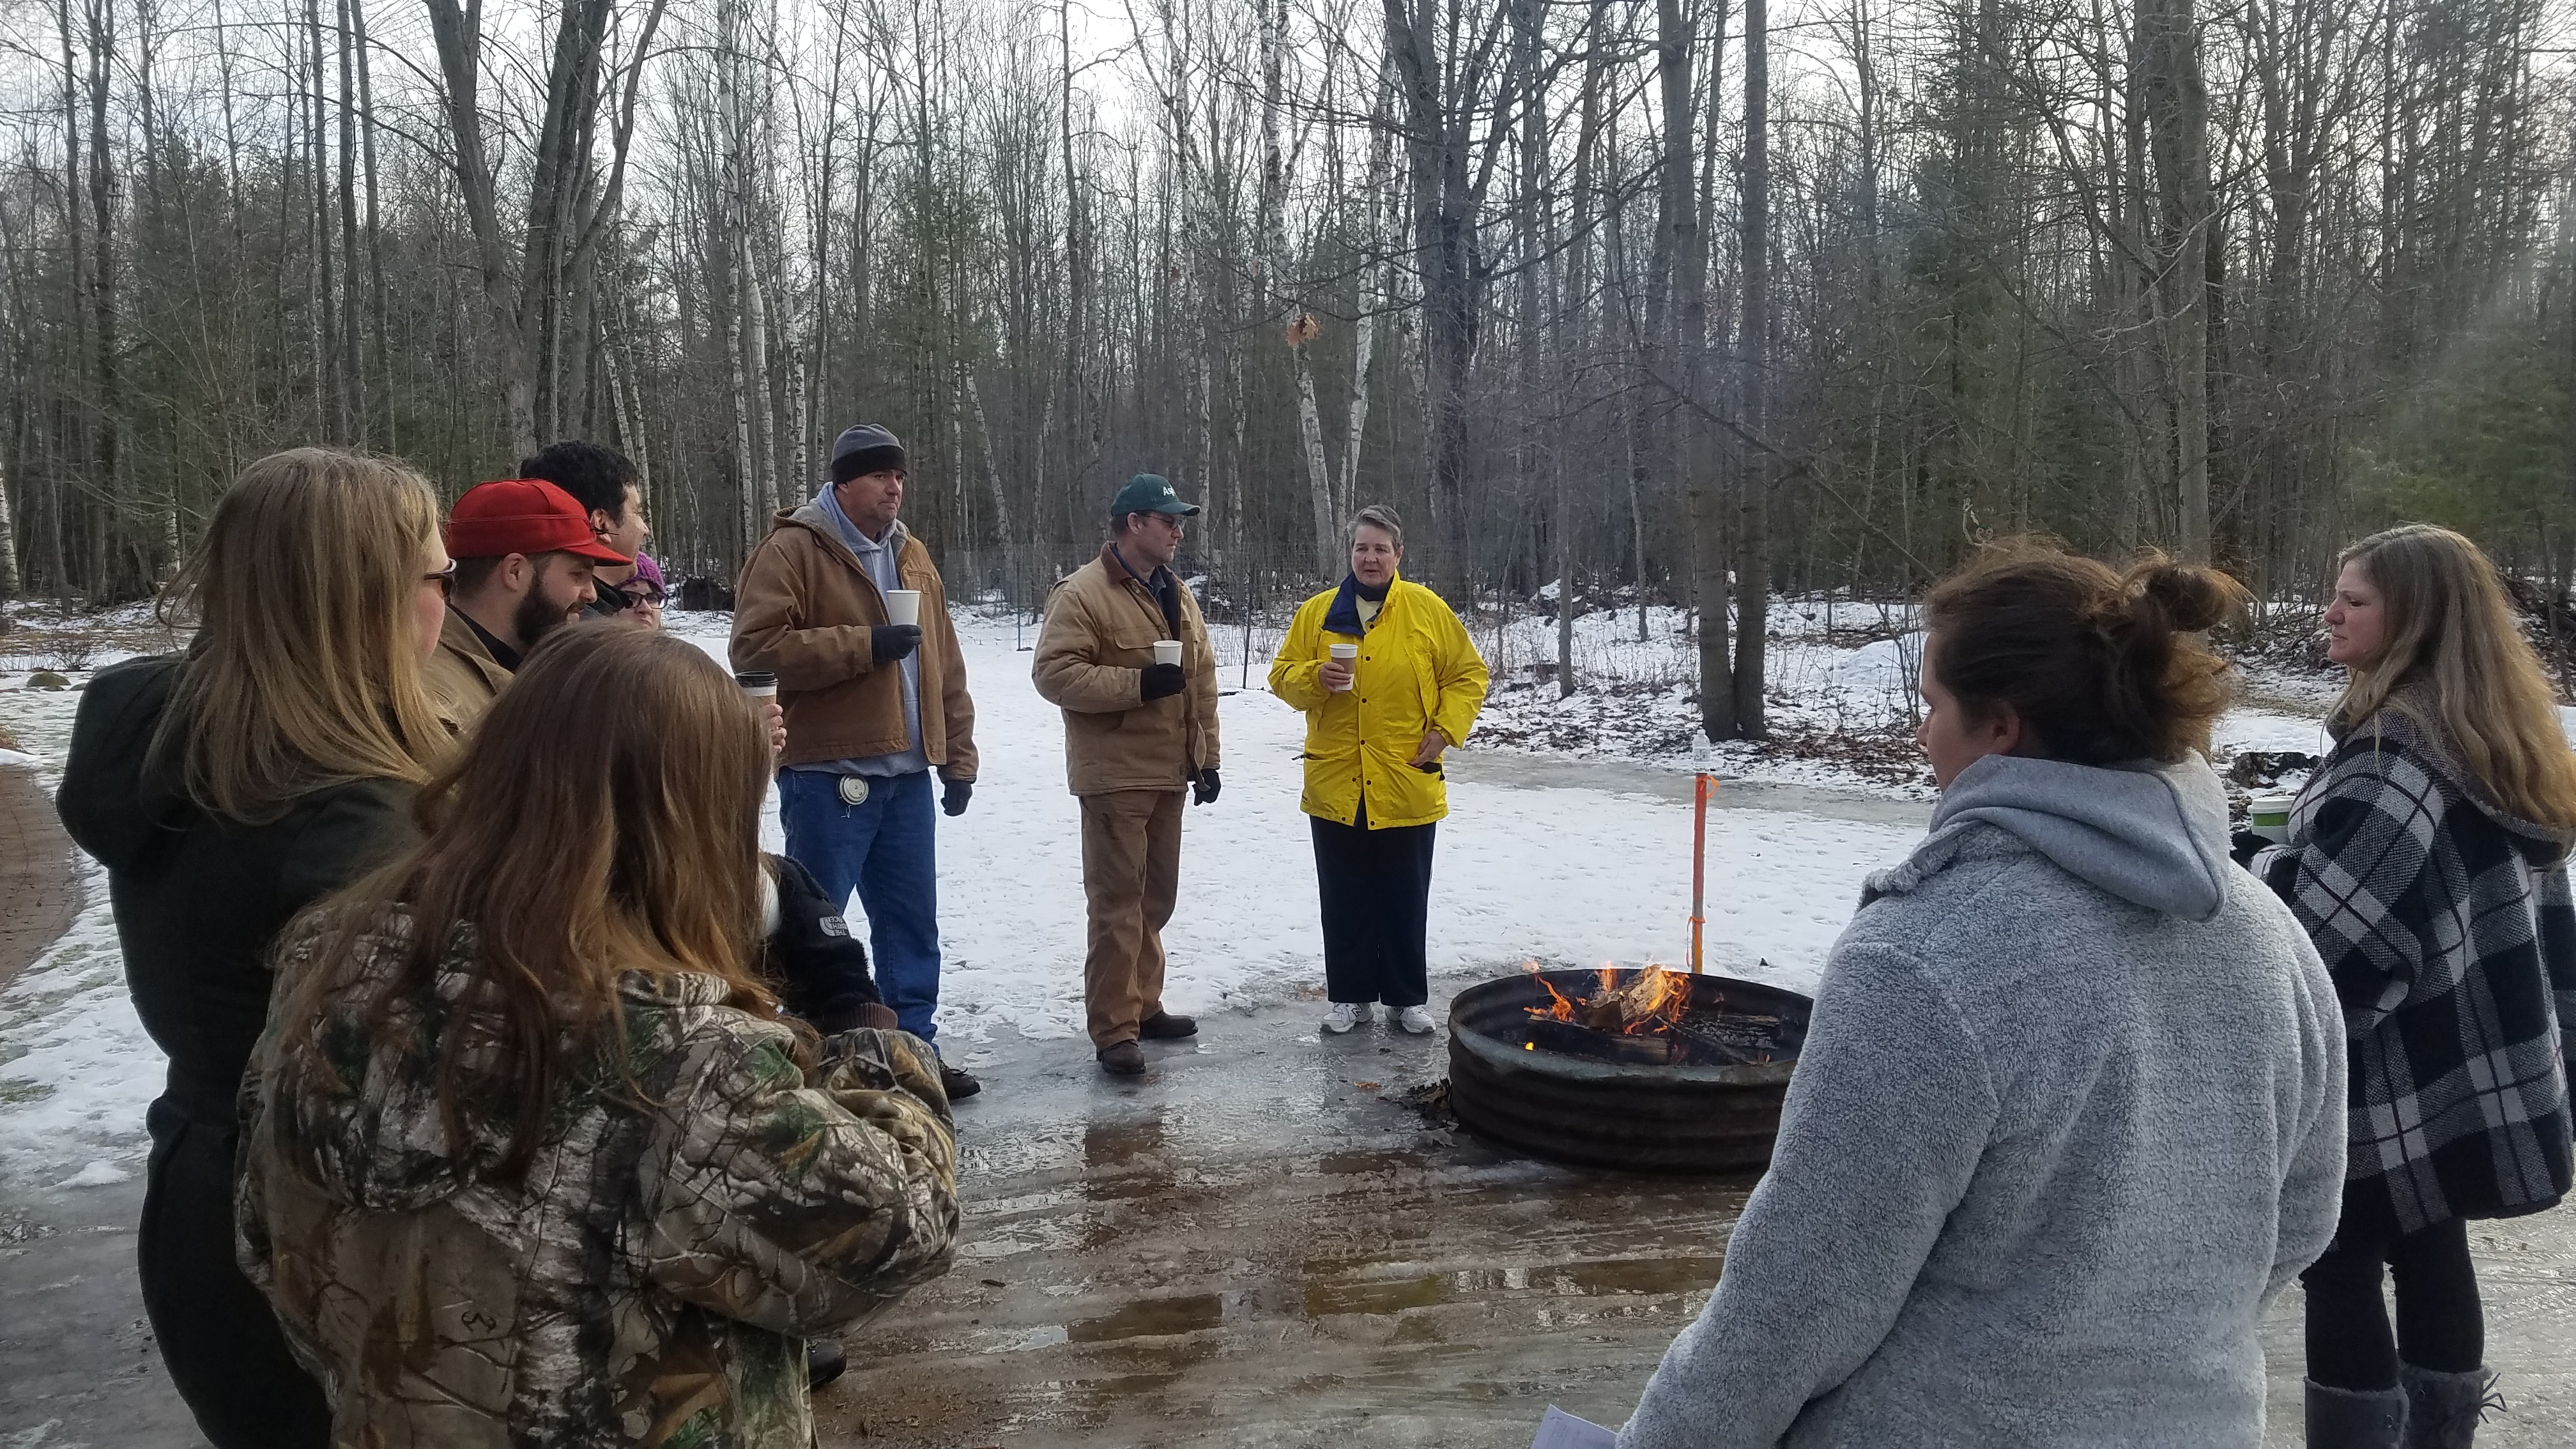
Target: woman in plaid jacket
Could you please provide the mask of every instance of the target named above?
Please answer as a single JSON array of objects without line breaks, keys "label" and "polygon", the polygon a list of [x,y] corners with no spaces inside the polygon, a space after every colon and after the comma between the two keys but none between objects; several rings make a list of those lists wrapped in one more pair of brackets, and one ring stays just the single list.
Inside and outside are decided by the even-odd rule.
[{"label": "woman in plaid jacket", "polygon": [[[2381,533],[2347,550],[2328,613],[2329,655],[2350,677],[2328,722],[2338,744],[2294,808],[2288,844],[2253,855],[2252,867],[2292,908],[2318,947],[2344,1004],[2351,1062],[2349,1163],[2342,1218],[2330,1249],[2306,1275],[2309,1445],[2468,1445],[2493,1378],[2483,1367],[2483,1321],[2464,1222],[2530,1213],[2557,1203],[2570,1187],[2570,1119],[2563,1035],[2576,1020],[2576,917],[2564,864],[2576,827],[2576,769],[2547,686],[2490,562],[2463,536],[2417,524]],[[2380,1297],[2383,1265],[2395,1274],[2396,1333]]]}]

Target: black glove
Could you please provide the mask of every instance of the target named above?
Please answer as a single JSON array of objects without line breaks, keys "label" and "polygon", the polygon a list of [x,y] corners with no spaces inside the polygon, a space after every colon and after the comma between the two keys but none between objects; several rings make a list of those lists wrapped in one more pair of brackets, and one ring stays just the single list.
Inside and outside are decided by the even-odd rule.
[{"label": "black glove", "polygon": [[826,1034],[864,1023],[856,1018],[858,1007],[881,1001],[865,948],[854,936],[840,910],[804,866],[787,856],[766,856],[778,894],[780,925],[763,943],[760,968],[776,988],[786,1009],[817,1023]]},{"label": "black glove", "polygon": [[1142,700],[1148,701],[1181,693],[1187,684],[1182,665],[1157,663],[1144,667],[1141,673],[1140,691]]},{"label": "black glove", "polygon": [[966,810],[974,787],[971,781],[950,780],[945,782],[941,806],[944,813],[951,817],[961,816]]},{"label": "black glove", "polygon": [[2259,852],[2278,843],[2269,838],[2247,830],[2235,830],[2231,838],[2231,855],[2234,861],[2241,866],[2250,866]]},{"label": "black glove", "polygon": [[912,653],[920,643],[923,630],[917,625],[889,625],[869,626],[869,642],[873,662],[881,664],[899,661]]},{"label": "black glove", "polygon": [[1214,802],[1218,797],[1221,786],[1218,772],[1214,767],[1200,770],[1193,783],[1193,804],[1202,805]]}]

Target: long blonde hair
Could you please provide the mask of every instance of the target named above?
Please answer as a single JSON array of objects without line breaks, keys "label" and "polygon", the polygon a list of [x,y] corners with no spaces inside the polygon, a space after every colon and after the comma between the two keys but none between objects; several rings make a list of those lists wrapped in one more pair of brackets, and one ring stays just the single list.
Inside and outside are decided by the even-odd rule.
[{"label": "long blonde hair", "polygon": [[150,748],[156,757],[174,756],[187,796],[211,814],[248,823],[274,820],[298,795],[360,778],[423,782],[450,743],[421,682],[414,608],[439,520],[435,494],[421,475],[389,459],[324,448],[301,448],[269,455],[249,465],[222,496],[204,535],[160,599],[163,622],[197,627]]},{"label": "long blonde hair", "polygon": [[[467,1113],[513,1123],[501,1170],[510,1175],[527,1166],[567,1083],[621,1037],[618,980],[626,972],[710,974],[728,983],[732,1005],[774,1018],[777,1000],[752,969],[761,913],[759,820],[770,761],[766,738],[731,677],[693,644],[658,631],[600,626],[557,630],[537,646],[455,759],[419,794],[420,844],[311,912],[287,938],[320,944],[287,1009],[282,1049],[303,1068],[328,1072],[313,1025],[324,1010],[355,1010],[379,1041],[408,1004],[447,994],[451,1015],[437,1048],[437,1091],[451,1141],[465,1141]],[[359,954],[397,918],[395,969],[360,987]],[[437,984],[463,929],[472,943],[457,965],[465,984],[452,995]]]},{"label": "long blonde hair", "polygon": [[2474,543],[2450,529],[2414,523],[2375,534],[2344,551],[2338,565],[2357,565],[2381,596],[2388,635],[2375,658],[2355,666],[2329,718],[2340,728],[2350,728],[2391,707],[2447,745],[2504,810],[2524,819],[2559,828],[2576,826],[2576,765],[2540,664],[2516,624],[2515,614],[2493,565]]}]

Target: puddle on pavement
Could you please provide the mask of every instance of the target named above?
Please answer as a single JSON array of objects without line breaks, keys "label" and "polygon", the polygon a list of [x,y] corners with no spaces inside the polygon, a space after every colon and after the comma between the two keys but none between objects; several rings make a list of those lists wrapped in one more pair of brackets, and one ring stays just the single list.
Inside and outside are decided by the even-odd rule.
[{"label": "puddle on pavement", "polygon": [[1067,1324],[1065,1331],[1067,1340],[1074,1343],[1102,1343],[1141,1337],[1181,1335],[1219,1326],[1224,1321],[1224,1295],[1219,1293],[1136,1300],[1108,1314]]},{"label": "puddle on pavement", "polygon": [[1719,1255],[1582,1261],[1528,1266],[1460,1268],[1402,1278],[1310,1281],[1304,1290],[1303,1309],[1309,1319],[1344,1314],[1388,1314],[1500,1294],[1537,1293],[1553,1297],[1578,1297],[1669,1294],[1704,1290],[1716,1282],[1723,1260]]},{"label": "puddle on pavement", "polygon": [[1128,1167],[1139,1158],[1159,1158],[1168,1147],[1168,1134],[1163,1114],[1159,1111],[1144,1120],[1121,1122],[1093,1122],[1086,1127],[1083,1138],[1085,1166],[1096,1172],[1103,1169]]},{"label": "puddle on pavement", "polygon": [[1408,1309],[1434,1306],[1442,1301],[1444,1275],[1434,1274],[1412,1279],[1353,1283],[1311,1283],[1304,1293],[1305,1316],[1315,1318],[1349,1313],[1388,1314]]},{"label": "puddle on pavement", "polygon": [[1158,1110],[1154,1116],[1138,1121],[1092,1123],[1083,1136],[1084,1160],[1089,1172],[1078,1186],[1084,1197],[1095,1202],[1141,1199],[1167,1199],[1175,1185],[1168,1161],[1169,1138],[1163,1113]]},{"label": "puddle on pavement", "polygon": [[1317,1170],[1326,1175],[1356,1175],[1419,1169],[1424,1165],[1423,1155],[1417,1152],[1396,1150],[1338,1152],[1323,1155],[1317,1161]]},{"label": "puddle on pavement", "polygon": [[1579,1262],[1529,1271],[1533,1286],[1546,1280],[1581,1295],[1674,1293],[1707,1289],[1716,1283],[1724,1259],[1719,1256],[1707,1256]]}]

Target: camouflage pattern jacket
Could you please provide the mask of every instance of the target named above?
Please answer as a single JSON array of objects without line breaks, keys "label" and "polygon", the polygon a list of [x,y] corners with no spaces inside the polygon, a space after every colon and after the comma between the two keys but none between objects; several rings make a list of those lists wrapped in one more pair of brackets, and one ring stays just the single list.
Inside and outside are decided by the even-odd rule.
[{"label": "camouflage pattern jacket", "polygon": [[[620,984],[631,1089],[608,1063],[573,1079],[524,1178],[499,1177],[508,1124],[468,1115],[461,1143],[446,1133],[430,1071],[453,1016],[463,977],[451,969],[431,991],[398,1004],[392,1031],[370,1037],[354,1005],[324,1012],[312,1030],[325,1070],[282,1056],[275,1013],[243,1086],[238,1248],[245,1272],[267,1292],[297,1353],[332,1394],[335,1447],[645,1446],[691,1449],[806,1449],[812,1438],[801,1338],[851,1327],[949,1265],[958,1221],[952,1124],[931,1053],[906,1033],[858,1029],[829,1038],[813,1071],[793,1062],[789,1029],[724,1005],[726,986],[714,976],[628,974]],[[388,932],[337,964],[339,1002],[373,998],[394,968]],[[290,943],[275,1001],[314,963]]]}]

